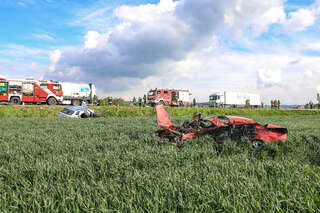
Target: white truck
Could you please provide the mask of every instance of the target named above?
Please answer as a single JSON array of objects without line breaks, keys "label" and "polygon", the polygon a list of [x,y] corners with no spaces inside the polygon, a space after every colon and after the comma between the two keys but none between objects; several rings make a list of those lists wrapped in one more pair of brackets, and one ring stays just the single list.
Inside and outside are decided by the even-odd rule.
[{"label": "white truck", "polygon": [[90,104],[94,101],[93,100],[94,96],[96,96],[96,89],[93,83],[86,84],[74,83],[60,82],[63,93],[63,100],[62,104],[65,104],[79,106],[81,105],[82,101],[84,101]]},{"label": "white truck", "polygon": [[209,96],[209,100],[210,106],[215,107],[245,107],[247,102],[248,102],[250,107],[258,108],[261,104],[260,94],[248,93],[241,92],[223,91],[219,91]]}]

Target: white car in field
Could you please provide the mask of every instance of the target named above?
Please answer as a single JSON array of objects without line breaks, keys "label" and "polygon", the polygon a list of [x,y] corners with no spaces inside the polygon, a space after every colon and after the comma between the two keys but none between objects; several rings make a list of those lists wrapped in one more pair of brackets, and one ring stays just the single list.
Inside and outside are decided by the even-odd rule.
[{"label": "white car in field", "polygon": [[59,112],[58,117],[65,118],[82,118],[99,117],[94,112],[94,110],[88,108],[86,104],[84,103],[83,102],[82,106],[73,106],[65,108],[63,110]]}]

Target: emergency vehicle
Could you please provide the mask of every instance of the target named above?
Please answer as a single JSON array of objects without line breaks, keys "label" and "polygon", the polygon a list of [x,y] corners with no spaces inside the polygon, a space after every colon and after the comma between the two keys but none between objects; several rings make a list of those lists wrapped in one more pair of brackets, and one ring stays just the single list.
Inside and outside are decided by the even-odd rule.
[{"label": "emergency vehicle", "polygon": [[157,89],[152,89],[148,92],[147,97],[147,103],[153,106],[158,103],[161,104],[169,106],[182,106],[190,104],[190,93],[188,90],[168,89],[159,89],[155,88]]},{"label": "emergency vehicle", "polygon": [[90,84],[85,86],[82,84],[74,84],[66,83],[66,86],[63,87],[64,83],[60,83],[56,81],[38,80],[30,79],[8,79],[0,78],[0,103],[5,104],[17,105],[24,104],[40,104],[44,103],[49,105],[66,104],[80,105],[82,101],[91,102],[95,94],[95,88],[93,84]]}]

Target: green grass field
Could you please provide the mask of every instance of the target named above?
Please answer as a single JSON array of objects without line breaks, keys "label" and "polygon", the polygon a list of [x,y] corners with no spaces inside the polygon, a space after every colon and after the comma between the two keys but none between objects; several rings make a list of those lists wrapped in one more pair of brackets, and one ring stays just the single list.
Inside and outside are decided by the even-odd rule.
[{"label": "green grass field", "polygon": [[[186,107],[182,108],[172,107],[167,107],[168,112],[173,116],[191,116],[195,112],[200,112],[204,116],[213,114],[218,115],[227,115],[250,116],[282,116],[305,115],[320,115],[320,110],[287,110],[283,109],[279,110],[261,109],[247,109],[221,108],[199,107]],[[0,106],[0,118],[12,118],[19,117],[17,118],[36,117],[42,117],[46,118],[51,117],[56,117],[58,112],[62,110],[65,106],[51,106],[41,105],[39,106],[33,105],[29,106]],[[155,116],[155,112],[154,108],[150,107],[134,107],[89,107],[95,110],[95,112],[101,116],[106,117],[130,117],[151,116]]]},{"label": "green grass field", "polygon": [[[209,136],[197,140],[185,142],[180,150],[174,146],[154,140],[151,135],[158,128],[154,117],[81,119],[33,118],[0,118],[0,212],[182,212],[288,212],[320,212],[320,115],[309,116],[264,116],[250,117],[262,123],[270,123],[287,126],[289,130],[289,141],[267,145],[260,152],[252,152],[248,141],[244,140],[238,144],[227,142],[223,145],[218,145]],[[179,125],[187,117],[176,117],[173,121]]]}]

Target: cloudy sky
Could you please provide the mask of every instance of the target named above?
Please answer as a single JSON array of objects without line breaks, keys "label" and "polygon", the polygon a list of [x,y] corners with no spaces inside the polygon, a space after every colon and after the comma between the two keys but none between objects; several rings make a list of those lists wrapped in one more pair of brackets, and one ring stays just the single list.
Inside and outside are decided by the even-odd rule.
[{"label": "cloudy sky", "polygon": [[72,82],[92,82],[96,84],[100,98],[107,95],[130,99],[134,96],[141,96],[151,88],[178,88],[189,89],[198,101],[207,101],[209,94],[217,90],[228,90],[260,93],[264,102],[269,103],[271,98],[280,99],[283,104],[303,104],[311,100],[315,101],[318,86],[320,86],[320,0],[175,0],[14,0],[0,0],[0,75],[9,78],[23,78],[30,77]]}]

